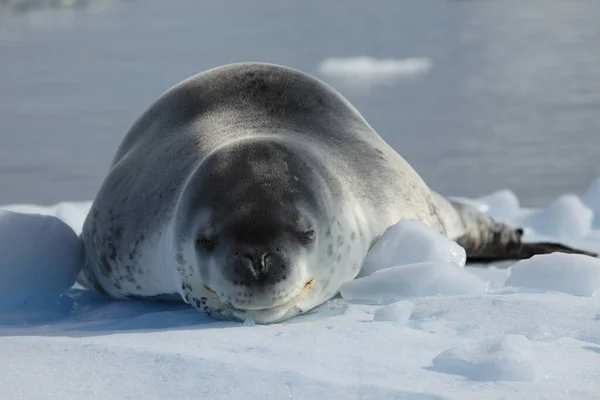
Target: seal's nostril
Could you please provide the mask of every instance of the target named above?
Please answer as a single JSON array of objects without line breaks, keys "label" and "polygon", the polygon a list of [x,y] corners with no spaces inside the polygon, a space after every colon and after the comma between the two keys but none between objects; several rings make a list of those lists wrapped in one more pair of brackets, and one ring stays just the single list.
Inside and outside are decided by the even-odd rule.
[{"label": "seal's nostril", "polygon": [[264,253],[260,255],[260,266],[264,269],[268,268],[267,267],[266,263],[268,255],[268,253]]}]

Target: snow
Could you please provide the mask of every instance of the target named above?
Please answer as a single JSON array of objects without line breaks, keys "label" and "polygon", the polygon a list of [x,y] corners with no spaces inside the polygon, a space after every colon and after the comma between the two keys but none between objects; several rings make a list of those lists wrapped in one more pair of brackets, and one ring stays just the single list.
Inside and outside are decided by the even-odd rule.
[{"label": "snow", "polygon": [[17,204],[2,206],[0,206],[2,209],[19,213],[49,215],[57,217],[72,228],[76,233],[81,232],[85,218],[88,213],[92,203],[91,201],[87,201],[83,202],[63,202],[53,205],[47,206],[43,206],[28,204]]},{"label": "snow", "polygon": [[433,64],[430,59],[417,57],[400,59],[381,59],[365,56],[357,56],[359,57],[336,58],[328,58],[319,63],[317,67],[318,73],[324,76],[343,81],[375,82],[386,82],[401,79],[411,78],[426,73],[431,69]]},{"label": "snow", "polygon": [[486,283],[479,278],[453,263],[435,262],[424,262],[406,265],[402,265],[381,270],[369,276],[363,277],[344,283],[341,288],[342,297],[351,301],[366,301],[384,305],[408,297],[421,297],[437,295],[472,294],[480,294],[486,292]]},{"label": "snow", "polygon": [[0,312],[7,312],[27,306],[29,308],[58,301],[61,294],[68,290],[75,283],[75,279],[80,270],[83,256],[82,248],[79,239],[73,230],[57,217],[17,213],[0,209],[0,278]]},{"label": "snow", "polygon": [[587,235],[591,231],[594,214],[592,210],[587,206],[575,195],[564,195],[554,201],[544,209],[540,210],[525,218],[524,223],[531,226],[536,232],[547,235],[553,235],[559,237],[579,237]]},{"label": "snow", "polygon": [[522,335],[506,335],[498,339],[488,339],[473,348],[459,349],[454,348],[444,351],[433,359],[433,370],[454,374],[462,375],[474,381],[525,381],[536,382],[542,375],[542,370],[531,345],[528,339]]},{"label": "snow", "polygon": [[594,225],[596,228],[600,228],[600,177],[589,186],[583,198],[583,202],[594,212]]},{"label": "snow", "polygon": [[579,296],[592,296],[600,292],[600,260],[582,255],[554,253],[547,255],[538,255],[526,260],[522,260],[510,267],[511,274],[505,283],[508,286],[558,291]]},{"label": "snow", "polygon": [[[70,286],[79,267],[80,252],[75,234],[80,231],[90,202],[64,202],[53,206],[15,205],[0,207],[11,211],[0,211],[1,301],[6,307],[0,311],[0,397],[14,399],[149,399],[246,398],[417,399],[594,398],[600,392],[600,261],[586,256],[558,254],[539,256],[513,264],[499,263],[489,268],[464,265],[464,253],[453,244],[416,221],[404,221],[390,228],[368,257],[368,272],[343,286],[341,295],[305,315],[274,325],[257,325],[250,319],[242,323],[209,319],[186,305],[135,301],[111,301],[98,294]],[[524,224],[527,240],[560,240],[592,251],[600,251],[600,229],[592,229],[590,213],[600,208],[592,187],[581,200],[573,195],[562,197],[543,209],[523,209],[512,192],[501,191],[476,199],[461,199],[509,223]],[[33,300],[21,302],[20,295]]]},{"label": "snow", "polygon": [[408,321],[411,315],[414,308],[414,304],[410,302],[406,301],[399,301],[380,308],[374,312],[373,317],[373,321],[377,321],[382,322],[382,321],[393,322],[398,324],[405,325]]},{"label": "snow", "polygon": [[504,221],[513,219],[518,215],[520,207],[519,201],[516,195],[511,190],[501,190],[480,198],[479,202],[485,205],[486,210],[481,210],[483,211],[493,218]]},{"label": "snow", "polygon": [[388,228],[370,251],[365,260],[359,277],[368,276],[379,270],[396,266],[428,261],[453,263],[461,267],[465,266],[466,256],[464,249],[454,242],[450,241],[435,230],[430,229],[420,221],[414,220],[404,220]]}]

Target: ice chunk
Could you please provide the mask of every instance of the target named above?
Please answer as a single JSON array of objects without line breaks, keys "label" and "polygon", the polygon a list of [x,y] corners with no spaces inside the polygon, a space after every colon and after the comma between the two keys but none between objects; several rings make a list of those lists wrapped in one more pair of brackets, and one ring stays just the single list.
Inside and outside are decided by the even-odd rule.
[{"label": "ice chunk", "polygon": [[410,317],[414,308],[414,304],[410,302],[404,301],[400,301],[382,307],[375,311],[373,318],[374,321],[388,321],[393,322],[404,325],[406,324]]},{"label": "ice chunk", "polygon": [[57,217],[32,214],[22,214],[0,209],[0,309],[6,310],[21,306],[26,301],[35,301],[35,298],[43,298],[56,297],[68,289],[73,285],[81,267],[83,255],[81,243],[74,231]]},{"label": "ice chunk", "polygon": [[68,225],[78,234],[81,232],[83,224],[92,204],[92,201],[84,201],[80,202],[62,202],[48,206],[44,206],[28,204],[17,204],[0,206],[0,209],[27,214],[32,214],[51,215],[59,218]]},{"label": "ice chunk", "polygon": [[372,81],[377,80],[385,81],[401,78],[410,78],[428,72],[432,66],[432,61],[427,58],[384,59],[378,59],[366,56],[359,57],[337,58],[328,58],[324,60],[318,65],[317,69],[320,74],[331,77],[344,80],[355,79]]},{"label": "ice chunk", "polygon": [[523,219],[523,224],[528,225],[538,233],[550,236],[569,238],[585,236],[590,233],[592,225],[593,213],[589,207],[582,203],[580,199],[574,195],[563,195],[554,201],[545,208],[531,214]]},{"label": "ice chunk", "polygon": [[531,382],[536,381],[542,377],[542,369],[528,339],[522,335],[506,335],[498,339],[487,340],[475,347],[462,349],[454,348],[443,352],[433,359],[433,369],[439,372],[464,376],[472,380],[481,381],[518,381]]},{"label": "ice chunk", "polygon": [[507,286],[531,288],[545,290],[558,291],[580,296],[592,296],[600,287],[600,259],[583,255],[559,253],[553,253],[546,255],[537,255],[529,259],[520,261],[509,268],[511,273],[506,282]]},{"label": "ice chunk", "polygon": [[465,265],[466,257],[465,250],[455,242],[448,239],[435,230],[416,220],[403,220],[389,227],[369,252],[363,264],[359,277],[367,276],[379,270],[396,266],[424,262],[446,262],[453,263],[461,267]]},{"label": "ice chunk", "polygon": [[587,190],[583,197],[583,202],[594,211],[594,221],[593,223],[595,227],[600,227],[600,177],[594,181]]},{"label": "ice chunk", "polygon": [[503,221],[505,222],[514,220],[519,215],[520,207],[518,198],[512,191],[504,189],[479,198],[476,201],[486,205],[484,212],[491,217],[499,221]]},{"label": "ice chunk", "polygon": [[453,263],[431,262],[424,262],[381,270],[369,276],[344,283],[341,288],[341,295],[348,300],[373,302],[380,304],[387,304],[410,297],[421,297],[442,294],[446,295],[463,294],[480,294],[486,292],[486,284],[479,278]]}]

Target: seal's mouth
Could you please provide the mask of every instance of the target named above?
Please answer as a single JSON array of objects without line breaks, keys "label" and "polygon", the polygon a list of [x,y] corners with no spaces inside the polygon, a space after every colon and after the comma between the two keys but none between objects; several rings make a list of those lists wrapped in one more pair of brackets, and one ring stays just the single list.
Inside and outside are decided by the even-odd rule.
[{"label": "seal's mouth", "polygon": [[[315,283],[315,278],[306,281],[299,293],[287,301],[274,307],[259,309],[243,309],[237,308],[226,302],[223,305],[232,313],[234,317],[242,321],[246,318],[249,317],[253,319],[258,323],[271,323],[283,320],[300,313],[304,311],[295,305],[311,291]],[[217,296],[216,292],[208,286],[204,285],[204,288],[210,293]]]},{"label": "seal's mouth", "polygon": [[310,290],[314,284],[315,278],[311,279],[305,283],[303,290]]},{"label": "seal's mouth", "polygon": [[203,285],[205,290],[211,294],[216,296],[217,295],[216,291],[215,291],[208,286],[207,285]]}]

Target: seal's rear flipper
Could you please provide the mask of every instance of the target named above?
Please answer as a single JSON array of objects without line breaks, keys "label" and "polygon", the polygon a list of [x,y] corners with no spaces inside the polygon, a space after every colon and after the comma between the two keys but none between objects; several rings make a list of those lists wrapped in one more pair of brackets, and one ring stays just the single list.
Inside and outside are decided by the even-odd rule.
[{"label": "seal's rear flipper", "polygon": [[503,260],[515,260],[526,259],[538,254],[548,254],[556,252],[587,255],[598,258],[598,254],[573,248],[559,243],[545,242],[522,242],[521,238],[523,233],[522,229],[514,229],[506,225],[494,222],[494,230],[490,231],[488,235],[483,234],[479,237],[486,240],[473,240],[473,237],[467,234],[455,240],[456,242],[466,249],[468,263],[488,263]]},{"label": "seal's rear flipper", "polygon": [[455,241],[465,249],[468,263],[488,263],[493,261],[526,259],[538,254],[548,254],[557,252],[588,255],[597,258],[599,254],[572,248],[562,244],[546,242],[527,243],[522,241],[523,230],[519,228],[515,229],[503,223],[498,222],[469,205],[447,199],[436,193],[432,193],[440,209],[447,236]]}]

